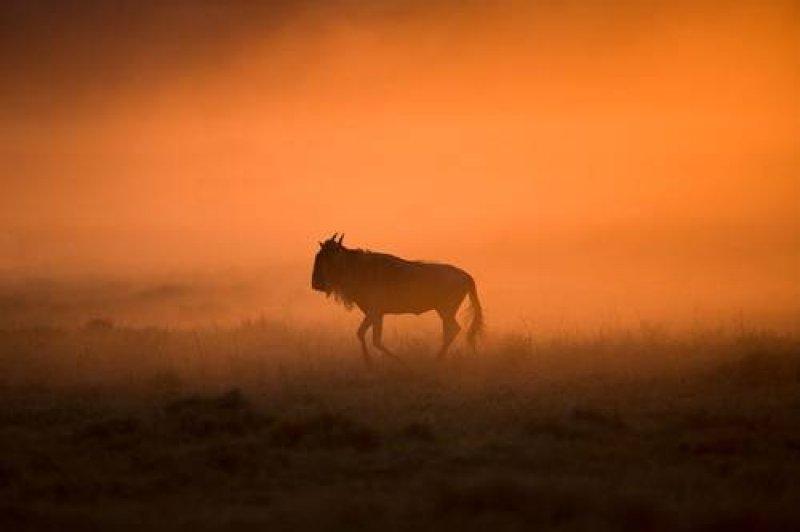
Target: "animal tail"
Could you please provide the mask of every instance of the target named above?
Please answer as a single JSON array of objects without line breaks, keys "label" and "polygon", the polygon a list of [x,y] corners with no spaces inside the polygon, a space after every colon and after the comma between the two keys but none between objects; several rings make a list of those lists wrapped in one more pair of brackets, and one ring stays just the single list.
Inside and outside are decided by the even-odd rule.
[{"label": "animal tail", "polygon": [[470,285],[468,293],[468,296],[470,300],[470,310],[472,315],[470,324],[467,333],[467,340],[473,350],[476,348],[476,342],[479,335],[483,332],[485,324],[481,304],[478,297],[476,285],[473,279],[470,278]]}]

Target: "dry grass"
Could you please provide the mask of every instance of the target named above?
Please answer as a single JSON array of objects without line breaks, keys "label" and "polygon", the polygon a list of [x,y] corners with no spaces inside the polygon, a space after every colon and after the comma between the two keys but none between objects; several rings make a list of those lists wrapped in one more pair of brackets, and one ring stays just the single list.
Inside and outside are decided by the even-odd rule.
[{"label": "dry grass", "polygon": [[371,530],[447,529],[558,530],[783,530],[800,528],[800,395],[800,343],[794,337],[763,332],[719,331],[669,335],[650,328],[619,334],[514,336],[498,340],[479,355],[457,354],[441,365],[419,348],[399,349],[408,366],[382,359],[369,371],[362,366],[353,340],[262,322],[232,328],[201,330],[126,329],[96,322],[84,328],[0,331],[0,525],[3,529],[140,528]]}]

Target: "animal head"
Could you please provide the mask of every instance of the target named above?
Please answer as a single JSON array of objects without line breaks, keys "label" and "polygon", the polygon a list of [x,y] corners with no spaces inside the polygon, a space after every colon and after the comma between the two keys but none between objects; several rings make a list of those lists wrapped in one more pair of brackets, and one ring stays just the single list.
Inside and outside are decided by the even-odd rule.
[{"label": "animal head", "polygon": [[330,294],[334,289],[340,276],[345,248],[342,243],[343,242],[344,234],[337,239],[337,232],[331,238],[319,243],[320,248],[316,255],[313,268],[311,285],[312,289]]}]

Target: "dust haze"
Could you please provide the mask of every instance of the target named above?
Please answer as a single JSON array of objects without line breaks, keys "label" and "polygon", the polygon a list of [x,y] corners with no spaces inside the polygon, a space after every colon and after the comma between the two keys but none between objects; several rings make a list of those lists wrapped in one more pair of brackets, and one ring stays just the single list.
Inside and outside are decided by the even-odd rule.
[{"label": "dust haze", "polygon": [[[800,99],[800,13],[796,2],[685,2],[227,1],[10,1],[0,7],[0,502],[0,528],[9,530],[120,529],[171,530],[800,530],[800,411],[796,397],[800,377]],[[355,333],[362,316],[311,290],[312,263],[320,241],[344,231],[346,246],[457,265],[475,279],[487,329],[474,352],[459,338],[442,360],[435,359],[442,326],[437,316],[387,316],[384,343],[398,356],[363,361]],[[318,286],[336,289],[327,265]]]},{"label": "dust haze", "polygon": [[[145,7],[87,3],[79,7],[18,3],[4,9],[2,121],[3,193],[0,199],[0,265],[8,299],[48,282],[71,293],[90,283],[131,284],[115,300],[173,285],[170,320],[183,323],[236,320],[261,314],[323,319],[338,312],[308,290],[311,257],[318,241],[336,231],[346,231],[350,245],[461,265],[476,276],[494,326],[565,324],[571,326],[748,319],[783,328],[797,319],[800,263],[798,193],[797,13],[791,3],[663,6],[578,3],[538,6],[392,2],[370,9],[358,3],[287,3],[271,7],[237,2],[221,4],[154,3]],[[201,305],[210,311],[181,313],[179,292],[208,290]],[[148,313],[125,312],[121,304],[109,318],[145,324]],[[160,320],[170,313],[150,308]]]}]

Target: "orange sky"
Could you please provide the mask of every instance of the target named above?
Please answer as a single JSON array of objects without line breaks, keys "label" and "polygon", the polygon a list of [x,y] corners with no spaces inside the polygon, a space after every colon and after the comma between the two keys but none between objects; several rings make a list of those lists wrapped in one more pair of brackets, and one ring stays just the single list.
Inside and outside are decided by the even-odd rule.
[{"label": "orange sky", "polygon": [[279,9],[235,3],[105,7],[102,2],[71,11],[55,4],[30,9],[22,2],[4,8],[2,54],[5,86],[0,94],[3,194],[0,198],[0,267],[7,275],[114,274],[276,269],[303,306],[315,241],[335,231],[346,231],[353,245],[457,263],[474,273],[485,287],[487,307],[506,320],[525,315],[569,320],[622,311],[653,318],[704,312],[797,318],[800,292],[800,101],[800,12],[792,2],[614,3],[571,2],[530,7],[528,3],[387,2],[383,8],[364,8],[359,2],[289,3]]}]

